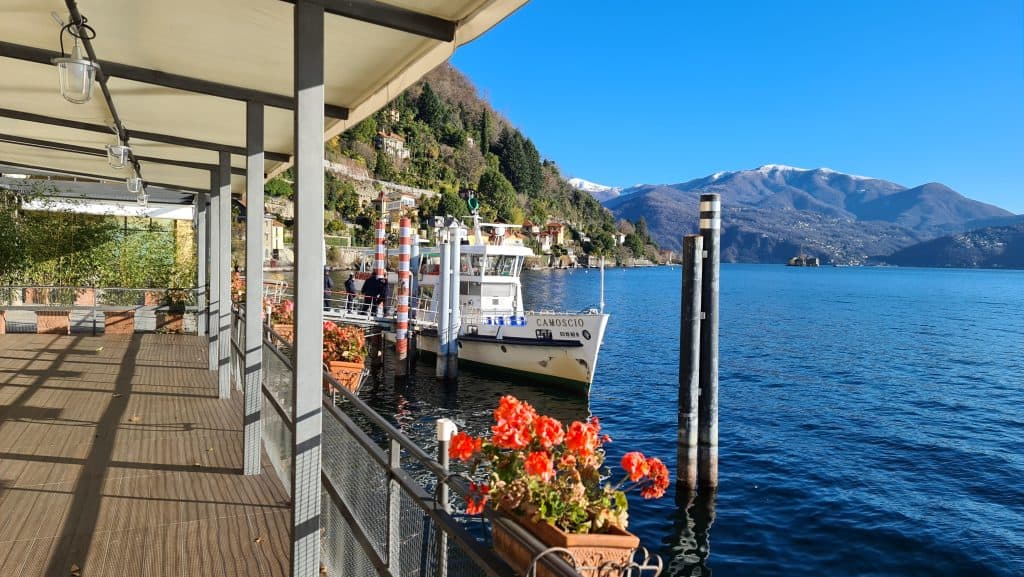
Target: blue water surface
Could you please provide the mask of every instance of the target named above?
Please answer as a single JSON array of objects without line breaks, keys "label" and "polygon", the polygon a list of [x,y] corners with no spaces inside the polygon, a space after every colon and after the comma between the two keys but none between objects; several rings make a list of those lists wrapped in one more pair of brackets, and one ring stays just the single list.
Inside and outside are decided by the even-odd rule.
[{"label": "blue water surface", "polygon": [[[672,492],[653,502],[631,495],[630,528],[667,561],[670,575],[767,576],[782,575],[883,576],[952,575],[1020,577],[1024,568],[1024,272],[886,268],[835,268],[803,269],[766,265],[721,265],[720,489],[693,502]],[[589,401],[533,384],[464,370],[457,388],[443,389],[429,379],[433,366],[421,364],[415,390],[385,392],[380,386],[367,388],[371,402],[417,438],[429,443],[434,418],[446,415],[474,434],[485,433],[496,398],[509,391],[564,421],[596,414],[611,437],[610,463],[630,449],[661,457],[675,473],[680,282],[678,266],[641,269],[609,269],[606,274],[606,312],[612,314]],[[595,270],[529,271],[524,274],[525,299],[530,307],[577,310],[599,305],[599,273]]]}]

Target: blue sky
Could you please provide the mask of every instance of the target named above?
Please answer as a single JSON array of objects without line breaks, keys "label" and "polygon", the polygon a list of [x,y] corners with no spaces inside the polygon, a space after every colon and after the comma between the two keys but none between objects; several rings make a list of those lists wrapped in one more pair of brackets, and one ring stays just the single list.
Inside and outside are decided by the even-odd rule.
[{"label": "blue sky", "polygon": [[973,198],[1024,214],[1024,3],[1020,0],[942,0],[833,2],[820,0],[632,2],[533,0],[483,37],[457,51],[451,62],[468,75],[493,105],[534,141],[543,156],[557,162],[565,174],[613,186],[680,182],[722,170],[735,170],[773,163],[809,168],[823,167],[890,180],[909,186],[937,180]]}]

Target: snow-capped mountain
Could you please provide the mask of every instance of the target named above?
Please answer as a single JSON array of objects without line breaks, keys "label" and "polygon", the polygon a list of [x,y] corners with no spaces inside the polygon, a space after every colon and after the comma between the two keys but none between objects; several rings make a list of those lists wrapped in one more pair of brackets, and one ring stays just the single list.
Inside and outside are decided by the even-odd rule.
[{"label": "snow-capped mountain", "polygon": [[571,178],[567,181],[572,187],[589,193],[601,202],[614,198],[620,195],[622,189],[619,187],[612,187],[599,184],[579,178]]}]

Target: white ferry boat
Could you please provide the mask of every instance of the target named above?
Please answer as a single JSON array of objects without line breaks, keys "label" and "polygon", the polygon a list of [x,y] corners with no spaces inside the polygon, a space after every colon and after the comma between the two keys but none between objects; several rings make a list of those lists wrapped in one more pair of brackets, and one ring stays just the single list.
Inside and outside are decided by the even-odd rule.
[{"label": "white ferry boat", "polygon": [[[507,225],[477,224],[474,228],[474,242],[461,245],[459,302],[461,322],[458,327],[458,355],[460,362],[494,369],[560,385],[587,393],[594,377],[608,316],[594,308],[577,313],[524,310],[520,275],[525,259],[535,254],[520,242],[505,236]],[[438,246],[422,250],[418,278],[417,321],[429,323],[436,320],[439,302],[440,256]],[[418,340],[418,349],[436,354],[438,345],[437,330],[421,325]],[[480,227],[486,227],[494,231],[485,239]]]}]

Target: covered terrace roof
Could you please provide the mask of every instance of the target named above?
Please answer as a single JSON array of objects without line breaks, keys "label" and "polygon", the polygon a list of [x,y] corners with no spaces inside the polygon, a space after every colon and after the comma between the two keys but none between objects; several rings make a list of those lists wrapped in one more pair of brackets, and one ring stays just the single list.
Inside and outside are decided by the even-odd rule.
[{"label": "covered terrace roof", "polygon": [[[114,170],[105,163],[105,145],[115,142],[114,128],[127,137],[146,185],[195,192],[208,192],[220,152],[231,152],[232,192],[244,192],[246,101],[265,104],[265,175],[273,175],[290,165],[293,149],[293,6],[282,0],[195,0],[115,2],[100,0],[12,0],[0,7],[0,163],[120,181],[128,177],[128,169]],[[325,0],[325,141],[373,113],[453,53],[456,47],[474,39],[526,2],[519,0]],[[58,93],[58,71],[50,60],[61,55],[59,19],[68,24],[82,15],[96,34],[84,49],[101,68],[91,101],[84,104],[68,103]],[[64,51],[70,54],[73,38],[64,34]]]}]

